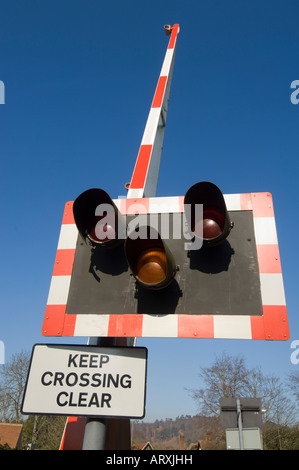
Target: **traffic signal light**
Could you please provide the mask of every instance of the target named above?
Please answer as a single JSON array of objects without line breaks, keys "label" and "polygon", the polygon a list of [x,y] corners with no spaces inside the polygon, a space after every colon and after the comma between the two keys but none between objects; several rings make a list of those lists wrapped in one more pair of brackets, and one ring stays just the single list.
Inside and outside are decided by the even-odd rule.
[{"label": "traffic signal light", "polygon": [[76,225],[81,236],[88,244],[94,247],[98,246],[106,248],[112,248],[124,241],[121,239],[123,225],[122,220],[117,208],[108,194],[102,189],[93,188],[86,191],[78,196],[73,205],[73,212]]},{"label": "traffic signal light", "polygon": [[[230,232],[233,225],[231,221],[228,213],[223,195],[219,188],[213,183],[203,181],[205,182],[199,182],[190,187],[186,193],[184,199],[184,206],[189,208],[189,217],[187,217],[188,223],[194,236],[202,239],[202,245],[210,247],[218,245],[226,239]],[[202,205],[202,217],[196,217],[195,209],[198,204]]]},{"label": "traffic signal light", "polygon": [[[158,231],[149,225],[138,227],[137,230],[131,231],[128,237],[124,220],[110,196],[102,189],[93,188],[86,191],[77,197],[73,205],[73,212],[76,225],[81,236],[88,246],[93,248],[106,249],[111,249],[116,247],[125,242],[124,249],[127,262],[130,269],[137,283],[141,286],[147,289],[162,289],[168,285],[175,276],[177,267],[173,256],[166,244],[162,239]],[[119,263],[120,259],[111,257],[110,261],[113,263]]]},{"label": "traffic signal light", "polygon": [[[144,218],[137,220],[136,214],[121,214],[115,203],[103,189],[91,189],[84,192],[74,201],[73,208],[74,218],[79,232],[85,243],[78,242],[76,252],[68,302],[67,313],[79,313],[116,314],[140,313],[153,314],[159,313],[166,314],[180,313],[189,314],[237,314],[243,297],[242,311],[247,313],[252,311],[252,297],[255,312],[261,312],[260,297],[257,278],[258,274],[257,259],[252,218],[246,211],[232,212],[236,226],[231,235],[232,221],[226,206],[223,194],[215,184],[208,182],[198,182],[188,189],[183,199],[184,211],[176,214],[162,211],[156,215],[155,224],[151,223],[151,214],[143,214]],[[169,226],[166,237],[161,229],[164,216],[168,220]],[[189,237],[190,244],[185,242],[187,232]],[[240,272],[244,278],[240,284]],[[189,231],[185,232],[185,222]],[[247,266],[252,262],[253,269]],[[234,263],[230,262],[234,256]]]},{"label": "traffic signal light", "polygon": [[[190,187],[184,196],[184,212],[176,214],[162,212],[156,214],[155,224],[151,223],[151,214],[142,214],[146,217],[136,223],[132,223],[136,214],[122,215],[109,195],[102,189],[91,189],[84,192],[74,201],[73,208],[74,218],[79,232],[85,243],[78,244],[69,296],[69,313],[73,313],[77,308],[86,313],[153,313],[161,312],[165,314],[179,312],[192,313],[205,308],[213,310],[213,304],[209,299],[213,289],[224,289],[212,281],[211,276],[205,276],[205,272],[214,273],[228,270],[231,256],[230,243],[217,250],[227,238],[231,230],[232,224],[222,193],[215,184],[207,182],[199,182]],[[161,229],[164,216],[169,226],[166,235]],[[192,239],[191,243],[186,243],[186,236]],[[184,224],[187,220],[187,232]],[[225,286],[224,280],[220,281]]]},{"label": "traffic signal light", "polygon": [[175,260],[172,254],[158,232],[150,226],[146,226],[144,232],[147,238],[135,238],[127,237],[125,244],[125,250],[128,263],[133,275],[140,286],[149,289],[162,289],[168,286],[174,278],[176,273],[177,268]]}]

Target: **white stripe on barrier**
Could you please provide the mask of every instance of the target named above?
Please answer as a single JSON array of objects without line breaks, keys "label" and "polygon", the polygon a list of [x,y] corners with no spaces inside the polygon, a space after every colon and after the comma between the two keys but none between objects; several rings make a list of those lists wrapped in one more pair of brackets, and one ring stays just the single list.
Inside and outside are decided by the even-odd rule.
[{"label": "white stripe on barrier", "polygon": [[214,338],[240,339],[252,339],[250,316],[224,315],[214,315],[213,319],[214,321]]},{"label": "white stripe on barrier", "polygon": [[285,293],[283,283],[282,273],[260,273],[261,290],[262,302],[263,305],[281,305],[279,306],[286,305]]},{"label": "white stripe on barrier", "polygon": [[57,249],[75,249],[77,244],[78,232],[77,228],[75,224],[62,224]]},{"label": "white stripe on barrier", "polygon": [[163,315],[159,316],[149,315],[143,315],[143,319],[142,336],[145,337],[155,337],[159,336],[166,337],[178,337],[178,319],[177,315],[167,315],[169,316]]},{"label": "white stripe on barrier", "polygon": [[99,337],[103,336],[106,337],[108,333],[108,329],[109,319],[110,315],[85,314],[83,315],[77,314],[75,328],[74,332],[74,336],[92,336]]},{"label": "white stripe on barrier", "polygon": [[256,242],[257,245],[268,244],[278,244],[276,229],[275,221],[274,217],[254,217],[254,230]]},{"label": "white stripe on barrier", "polygon": [[71,275],[63,276],[52,276],[49,293],[48,298],[47,305],[66,305],[67,303],[68,296],[71,279]]}]

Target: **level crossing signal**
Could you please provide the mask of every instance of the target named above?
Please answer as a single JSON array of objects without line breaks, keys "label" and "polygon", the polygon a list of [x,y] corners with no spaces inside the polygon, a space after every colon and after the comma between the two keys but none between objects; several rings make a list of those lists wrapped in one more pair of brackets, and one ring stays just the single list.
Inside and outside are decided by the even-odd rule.
[{"label": "level crossing signal", "polygon": [[[110,196],[102,189],[93,188],[84,192],[74,201],[73,208],[74,218],[78,231],[86,244],[92,249],[110,250],[122,244],[128,266],[137,283],[144,288],[158,290],[166,288],[174,279],[179,268],[171,251],[159,232],[146,221],[142,226],[138,225],[137,230],[129,233],[123,218]],[[223,242],[229,234],[232,226],[222,192],[215,184],[208,182],[200,182],[193,185],[187,192],[184,199],[185,214],[187,214],[185,222],[188,226],[191,237],[195,242],[191,249],[198,249],[202,246],[213,247]],[[111,257],[111,263],[119,263],[119,258]],[[195,243],[200,240],[199,244]]]},{"label": "level crossing signal", "polygon": [[[241,311],[248,314],[253,305],[248,293],[253,291],[257,294],[253,303],[255,311],[259,310],[260,293],[257,288],[257,266],[250,272],[244,257],[251,261],[253,267],[256,252],[250,215],[233,213],[233,218],[237,217],[237,226],[235,230],[221,190],[212,182],[198,182],[188,189],[183,199],[183,209],[180,213],[160,212],[158,206],[156,214],[138,213],[140,205],[129,215],[122,214],[116,204],[104,190],[93,188],[82,193],[73,203],[74,218],[81,240],[77,245],[68,300],[67,313],[106,314],[147,314],[151,315],[188,314],[238,314],[242,296],[244,305]],[[244,237],[249,236],[253,240],[244,251]],[[243,274],[244,283],[240,285],[239,276]],[[234,254],[234,263],[230,261]]]},{"label": "level crossing signal", "polygon": [[[127,188],[127,199],[115,200],[103,189],[93,188],[85,191],[73,201],[66,202],[42,331],[45,336],[87,336],[138,337],[143,336],[287,340],[289,336],[286,306],[272,198],[270,193],[223,194],[214,183],[203,181],[193,184],[183,196],[156,198],[156,191],[166,122],[177,40],[180,28],[176,25],[164,27],[169,41],[146,124],[133,173]],[[131,208],[137,205],[137,210]]]},{"label": "level crossing signal", "polygon": [[105,190],[93,188],[84,192],[66,205],[48,299],[43,328],[44,336],[122,336],[129,337],[150,336],[267,339],[288,339],[289,333],[272,199],[270,193],[224,194],[214,183],[198,182],[191,186],[184,196],[158,198],[112,199]]}]

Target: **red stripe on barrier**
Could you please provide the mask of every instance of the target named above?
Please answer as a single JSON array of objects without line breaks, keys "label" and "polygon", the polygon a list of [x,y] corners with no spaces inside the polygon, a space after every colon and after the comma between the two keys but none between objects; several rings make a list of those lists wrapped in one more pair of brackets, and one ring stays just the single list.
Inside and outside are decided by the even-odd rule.
[{"label": "red stripe on barrier", "polygon": [[74,224],[75,222],[73,212],[73,201],[70,201],[65,204],[65,205],[63,217],[62,224]]},{"label": "red stripe on barrier", "polygon": [[149,212],[149,198],[134,198],[130,199],[124,199],[120,200],[120,207],[119,209],[121,214],[126,215],[148,214]]},{"label": "red stripe on barrier", "polygon": [[130,189],[136,189],[143,188],[144,186],[149,163],[152,149],[152,145],[142,145],[140,148],[136,163],[136,164],[130,185]]},{"label": "red stripe on barrier", "polygon": [[209,315],[201,315],[197,316],[193,315],[180,315],[178,318],[178,337],[209,338],[214,338],[214,329],[213,316]]},{"label": "red stripe on barrier", "polygon": [[273,203],[272,199],[272,195],[269,193],[252,193],[252,206],[254,217],[274,217]]},{"label": "red stripe on barrier", "polygon": [[172,29],[172,31],[168,47],[168,49],[173,49],[175,45],[175,43],[177,36],[179,28],[179,25],[177,24],[175,24]]},{"label": "red stripe on barrier", "polygon": [[121,315],[115,314],[109,316],[108,336],[129,337],[138,337],[142,336],[142,332],[143,316],[141,315],[132,314]]},{"label": "red stripe on barrier", "polygon": [[53,272],[53,276],[71,275],[72,273],[76,249],[65,249],[61,250],[57,249]]},{"label": "red stripe on barrier", "polygon": [[260,316],[256,315],[258,316],[252,316],[250,317],[251,327],[252,339],[257,340],[265,340],[265,338],[264,317]]},{"label": "red stripe on barrier", "polygon": [[241,210],[252,210],[252,204],[251,197],[251,193],[242,193],[244,194],[240,194],[240,200]]},{"label": "red stripe on barrier", "polygon": [[281,267],[279,251],[278,245],[274,244],[272,245],[257,245],[257,252],[259,268],[260,273],[282,273]]},{"label": "red stripe on barrier", "polygon": [[158,82],[154,97],[152,105],[152,108],[160,108],[162,105],[163,98],[165,90],[167,80],[167,76],[160,76]]},{"label": "red stripe on barrier", "polygon": [[62,336],[63,332],[64,321],[65,317],[66,305],[47,305],[46,308],[43,326],[42,331],[43,335],[48,336]]},{"label": "red stripe on barrier", "polygon": [[63,336],[74,336],[74,334],[76,322],[77,315],[71,314],[66,314],[65,316],[65,320],[63,328]]},{"label": "red stripe on barrier", "polygon": [[265,339],[272,340],[286,340],[290,337],[286,306],[284,305],[282,306],[263,306],[264,321],[265,329]]},{"label": "red stripe on barrier", "polygon": [[75,327],[77,315],[66,315],[66,305],[47,305],[46,308],[43,325],[42,332],[43,336],[74,336]]}]

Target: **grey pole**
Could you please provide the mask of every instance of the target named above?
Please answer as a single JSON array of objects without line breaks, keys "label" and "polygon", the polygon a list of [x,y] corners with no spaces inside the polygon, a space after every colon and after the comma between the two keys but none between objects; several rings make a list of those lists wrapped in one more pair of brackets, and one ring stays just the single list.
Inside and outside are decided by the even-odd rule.
[{"label": "grey pole", "polygon": [[84,438],[83,443],[82,450],[105,450],[106,430],[106,418],[87,418],[85,429]]},{"label": "grey pole", "polygon": [[[105,450],[106,433],[107,421],[105,418],[98,417],[87,417],[86,422],[82,450]],[[96,346],[106,346],[106,347],[115,345],[115,338],[104,338],[90,337],[88,343],[88,344]]]},{"label": "grey pole", "polygon": [[240,450],[244,450],[243,436],[242,423],[242,419],[241,408],[240,399],[238,398],[236,399],[237,407],[237,418],[238,428],[239,438]]}]

